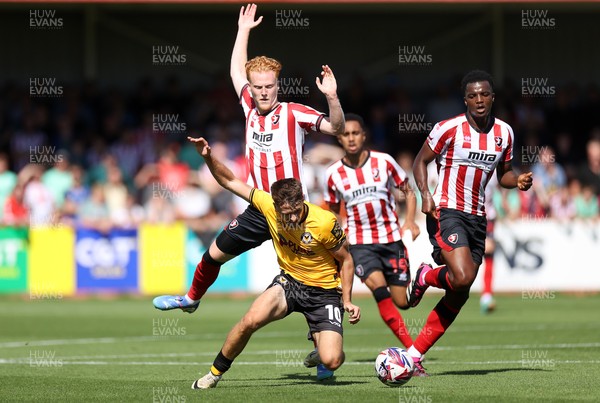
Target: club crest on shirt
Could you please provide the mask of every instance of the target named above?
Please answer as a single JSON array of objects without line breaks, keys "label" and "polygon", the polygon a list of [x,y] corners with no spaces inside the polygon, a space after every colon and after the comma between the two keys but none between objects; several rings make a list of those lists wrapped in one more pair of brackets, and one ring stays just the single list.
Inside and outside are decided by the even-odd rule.
[{"label": "club crest on shirt", "polygon": [[373,178],[376,180],[378,180],[380,175],[379,169],[375,168],[373,169],[372,170]]},{"label": "club crest on shirt", "polygon": [[457,233],[453,233],[447,238],[450,243],[455,244],[457,243],[458,239],[458,235]]},{"label": "club crest on shirt", "polygon": [[339,223],[339,222],[336,221],[332,230],[331,231],[332,234],[336,240],[339,240],[344,234],[344,232]]},{"label": "club crest on shirt", "polygon": [[278,114],[276,114],[271,117],[272,123],[273,125],[277,125],[279,121],[280,117],[280,115]]},{"label": "club crest on shirt", "polygon": [[313,238],[311,234],[308,232],[306,232],[302,234],[301,238],[301,242],[304,244],[309,244],[311,243]]},{"label": "club crest on shirt", "polygon": [[234,219],[230,222],[229,227],[229,229],[232,230],[236,228],[236,226],[237,228],[239,224],[237,220],[238,219]]},{"label": "club crest on shirt", "polygon": [[495,137],[495,143],[497,147],[501,147],[503,142],[503,139],[500,137]]},{"label": "club crest on shirt", "polygon": [[355,274],[360,277],[364,275],[364,269],[362,265],[360,264],[355,267]]}]

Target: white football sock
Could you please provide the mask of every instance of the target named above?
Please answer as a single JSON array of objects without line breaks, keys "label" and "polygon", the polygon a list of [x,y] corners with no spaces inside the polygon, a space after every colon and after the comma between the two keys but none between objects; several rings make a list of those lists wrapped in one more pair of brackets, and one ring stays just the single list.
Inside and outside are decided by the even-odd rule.
[{"label": "white football sock", "polygon": [[422,354],[413,346],[410,347],[407,352],[412,357],[420,359],[422,356]]},{"label": "white football sock", "polygon": [[186,294],[184,297],[187,302],[191,304],[193,304],[199,301],[200,300],[194,300],[192,299]]}]

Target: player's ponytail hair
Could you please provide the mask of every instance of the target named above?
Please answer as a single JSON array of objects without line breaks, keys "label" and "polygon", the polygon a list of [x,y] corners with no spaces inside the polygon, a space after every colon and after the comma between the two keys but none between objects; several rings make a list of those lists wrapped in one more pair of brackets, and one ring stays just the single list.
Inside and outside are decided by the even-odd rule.
[{"label": "player's ponytail hair", "polygon": [[274,71],[277,79],[282,68],[281,63],[274,59],[264,56],[258,56],[246,62],[245,67],[248,80],[250,72],[261,72]]},{"label": "player's ponytail hair", "polygon": [[302,184],[296,178],[286,178],[274,182],[271,187],[271,195],[276,206],[280,207],[286,205],[286,204],[293,208],[303,203],[304,199]]}]

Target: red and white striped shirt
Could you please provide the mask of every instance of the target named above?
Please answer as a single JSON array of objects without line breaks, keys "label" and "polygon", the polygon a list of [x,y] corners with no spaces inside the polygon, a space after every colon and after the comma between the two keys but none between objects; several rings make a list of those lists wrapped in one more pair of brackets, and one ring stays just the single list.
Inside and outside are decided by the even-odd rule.
[{"label": "red and white striped shirt", "polygon": [[406,174],[403,170],[390,155],[379,152],[371,151],[365,163],[360,167],[355,169],[347,165],[341,160],[334,163],[326,171],[326,186],[324,200],[330,203],[339,203],[344,199],[347,216],[345,228],[350,245],[363,244],[383,244],[395,242],[401,239],[393,194],[390,190],[392,186],[400,187],[406,179]]},{"label": "red and white striped shirt", "polygon": [[246,117],[246,158],[248,169],[248,178],[247,183],[251,186],[270,193],[270,185],[278,180],[286,178],[295,178],[301,181],[305,197],[308,201],[308,192],[303,180],[303,158],[304,136],[311,131],[319,131],[320,124],[325,115],[305,105],[293,103],[281,102],[266,115],[261,115],[256,108],[248,84],[241,91],[240,101]]},{"label": "red and white striped shirt", "polygon": [[485,188],[497,165],[512,160],[514,136],[512,129],[508,124],[496,118],[487,133],[481,133],[472,128],[468,122],[464,113],[451,119],[437,123],[428,136],[427,143],[432,150],[437,154],[436,160],[439,178],[433,197],[438,208],[449,208],[480,216],[485,216]]}]

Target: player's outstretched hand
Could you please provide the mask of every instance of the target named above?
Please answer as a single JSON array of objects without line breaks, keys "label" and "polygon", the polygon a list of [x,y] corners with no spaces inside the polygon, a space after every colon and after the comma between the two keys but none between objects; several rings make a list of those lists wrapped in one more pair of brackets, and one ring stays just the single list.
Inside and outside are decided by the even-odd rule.
[{"label": "player's outstretched hand", "polygon": [[316,76],[316,84],[319,89],[323,94],[328,95],[336,95],[337,89],[337,83],[335,77],[331,68],[327,65],[322,65],[321,80]]},{"label": "player's outstretched hand", "polygon": [[529,189],[532,185],[533,183],[532,172],[527,172],[529,173],[525,173],[518,176],[517,184],[519,189],[520,190],[525,191]]},{"label": "player's outstretched hand", "polygon": [[359,322],[360,320],[361,313],[360,312],[360,308],[357,306],[351,303],[345,303],[344,306],[345,311],[349,313],[349,320],[350,324],[355,324]]},{"label": "player's outstretched hand", "polygon": [[246,8],[241,7],[238,21],[238,29],[247,29],[249,30],[259,25],[262,21],[263,17],[261,16],[255,21],[255,16],[257,8],[257,4],[248,4]]},{"label": "player's outstretched hand", "polygon": [[194,144],[198,153],[203,157],[209,156],[210,154],[211,149],[207,141],[202,137],[198,138],[194,138],[187,136],[188,140]]}]

